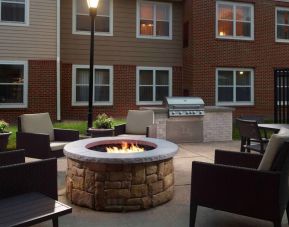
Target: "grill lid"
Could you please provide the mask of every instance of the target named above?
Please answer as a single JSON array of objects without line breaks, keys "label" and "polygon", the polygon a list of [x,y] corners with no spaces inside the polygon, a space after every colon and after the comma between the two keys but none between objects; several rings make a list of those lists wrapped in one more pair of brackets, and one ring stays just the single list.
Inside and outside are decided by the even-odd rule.
[{"label": "grill lid", "polygon": [[200,105],[198,106],[203,107],[205,103],[204,102],[200,97],[166,97],[166,101],[167,105],[172,106],[176,106],[174,107],[181,106],[185,107],[191,106],[195,106]]}]

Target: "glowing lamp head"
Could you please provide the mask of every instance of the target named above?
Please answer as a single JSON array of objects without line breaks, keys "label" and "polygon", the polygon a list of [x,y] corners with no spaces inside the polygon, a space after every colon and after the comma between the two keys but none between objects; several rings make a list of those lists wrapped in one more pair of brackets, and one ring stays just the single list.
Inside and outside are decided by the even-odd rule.
[{"label": "glowing lamp head", "polygon": [[90,8],[97,9],[99,1],[100,0],[87,0],[88,8],[89,8],[92,9]]}]

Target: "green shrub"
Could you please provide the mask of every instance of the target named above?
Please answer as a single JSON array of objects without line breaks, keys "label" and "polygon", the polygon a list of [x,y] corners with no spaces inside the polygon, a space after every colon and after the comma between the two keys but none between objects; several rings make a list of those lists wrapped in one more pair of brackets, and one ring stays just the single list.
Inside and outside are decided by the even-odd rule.
[{"label": "green shrub", "polygon": [[4,133],[8,131],[5,130],[8,128],[9,124],[3,120],[0,120],[0,133]]},{"label": "green shrub", "polygon": [[112,129],[113,127],[113,120],[110,116],[109,118],[104,112],[103,114],[99,114],[94,122],[94,126],[95,128],[104,129]]}]

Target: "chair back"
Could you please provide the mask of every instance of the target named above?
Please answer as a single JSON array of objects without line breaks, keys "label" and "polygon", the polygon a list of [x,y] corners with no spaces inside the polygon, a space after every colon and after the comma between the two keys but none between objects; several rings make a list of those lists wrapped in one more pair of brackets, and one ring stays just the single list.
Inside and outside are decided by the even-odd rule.
[{"label": "chair back", "polygon": [[150,110],[130,110],[128,111],[126,129],[126,133],[129,134],[146,135],[147,131],[147,127],[153,124],[154,124],[154,112]]},{"label": "chair back", "polygon": [[50,141],[54,141],[54,130],[53,126],[49,113],[38,113],[36,114],[25,114],[21,115],[18,119],[18,129],[20,132],[29,133],[39,133],[48,134],[50,138]]},{"label": "chair back", "polygon": [[258,125],[257,121],[246,120],[240,119],[236,119],[237,125],[239,129],[240,135],[243,138],[245,138],[250,139],[248,138],[259,140],[257,141],[261,141],[261,134]]}]

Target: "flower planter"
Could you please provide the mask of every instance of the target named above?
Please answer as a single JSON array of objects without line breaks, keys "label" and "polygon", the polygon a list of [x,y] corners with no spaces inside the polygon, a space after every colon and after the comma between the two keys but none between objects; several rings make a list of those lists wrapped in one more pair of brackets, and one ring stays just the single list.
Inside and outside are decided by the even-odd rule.
[{"label": "flower planter", "polygon": [[4,151],[4,149],[5,151],[8,143],[9,136],[13,133],[9,132],[7,133],[0,133],[0,152]]},{"label": "flower planter", "polygon": [[87,130],[89,131],[88,132],[91,136],[92,137],[94,138],[99,137],[104,137],[113,136],[114,134],[114,129],[101,129],[95,128],[91,128]]}]

